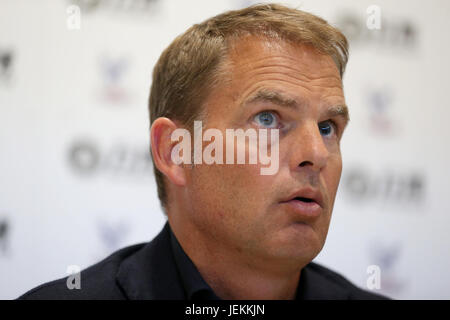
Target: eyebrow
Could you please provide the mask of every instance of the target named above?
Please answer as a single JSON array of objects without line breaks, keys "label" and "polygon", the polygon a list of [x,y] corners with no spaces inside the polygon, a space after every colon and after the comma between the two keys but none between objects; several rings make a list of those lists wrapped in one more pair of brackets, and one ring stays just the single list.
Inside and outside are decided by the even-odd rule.
[{"label": "eyebrow", "polygon": [[344,103],[343,105],[339,105],[333,106],[328,109],[326,113],[326,116],[332,118],[338,116],[344,118],[344,119],[346,123],[350,121],[350,118],[348,108]]},{"label": "eyebrow", "polygon": [[[285,107],[292,109],[299,109],[299,105],[302,103],[279,92],[265,89],[259,91],[244,102],[244,106],[245,105],[257,102],[269,102],[280,106]],[[330,118],[338,116],[343,118],[347,122],[350,120],[348,108],[345,104],[340,104],[329,107],[325,114],[327,115],[325,116]]]},{"label": "eyebrow", "polygon": [[277,91],[273,91],[264,89],[259,91],[255,94],[251,96],[248,100],[246,100],[244,104],[248,104],[256,102],[270,102],[274,104],[291,108],[296,109],[298,108],[298,104],[297,100],[289,98]]}]

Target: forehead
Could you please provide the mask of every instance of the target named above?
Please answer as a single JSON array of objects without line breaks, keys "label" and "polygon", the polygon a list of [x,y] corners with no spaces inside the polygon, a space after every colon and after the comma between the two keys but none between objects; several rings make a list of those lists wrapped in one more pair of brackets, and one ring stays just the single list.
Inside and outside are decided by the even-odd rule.
[{"label": "forehead", "polygon": [[241,89],[248,89],[247,87],[259,83],[276,82],[280,85],[293,86],[297,86],[311,92],[320,91],[326,91],[330,94],[342,95],[342,81],[337,67],[333,60],[329,55],[321,54],[312,46],[300,44],[293,44],[278,40],[272,40],[264,38],[252,36],[248,36],[233,42],[229,49],[227,60],[227,68],[229,79],[234,84]]},{"label": "forehead", "polygon": [[345,101],[340,74],[336,65],[331,57],[320,53],[310,46],[292,44],[275,40],[270,40],[250,36],[240,39],[230,45],[227,56],[222,62],[217,84],[213,88],[204,104],[204,118],[213,126],[238,126],[246,117],[251,108],[247,108],[249,101],[262,92],[278,93],[285,100],[295,101],[301,108],[297,108],[295,112],[309,112],[308,116],[316,116],[322,114],[331,106],[345,106]]}]

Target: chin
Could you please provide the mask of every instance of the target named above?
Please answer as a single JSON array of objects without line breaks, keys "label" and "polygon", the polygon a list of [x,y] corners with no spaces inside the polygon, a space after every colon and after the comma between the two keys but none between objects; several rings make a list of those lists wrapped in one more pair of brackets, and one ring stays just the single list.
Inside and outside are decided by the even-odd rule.
[{"label": "chin", "polygon": [[276,255],[281,258],[292,259],[304,263],[308,263],[318,255],[322,248],[324,243],[321,238],[311,226],[304,224],[296,224],[282,231],[283,234],[276,245],[274,245]]}]

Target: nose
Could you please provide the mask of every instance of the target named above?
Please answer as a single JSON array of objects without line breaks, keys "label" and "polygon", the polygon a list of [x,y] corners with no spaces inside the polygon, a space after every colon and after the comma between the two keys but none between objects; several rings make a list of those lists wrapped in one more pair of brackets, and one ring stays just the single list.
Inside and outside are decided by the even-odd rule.
[{"label": "nose", "polygon": [[292,167],[297,169],[300,168],[308,168],[318,173],[327,164],[330,154],[323,137],[320,133],[319,128],[317,123],[311,121],[310,123],[302,125],[298,128],[299,132],[295,136],[296,145],[293,145],[294,155],[292,159]]}]

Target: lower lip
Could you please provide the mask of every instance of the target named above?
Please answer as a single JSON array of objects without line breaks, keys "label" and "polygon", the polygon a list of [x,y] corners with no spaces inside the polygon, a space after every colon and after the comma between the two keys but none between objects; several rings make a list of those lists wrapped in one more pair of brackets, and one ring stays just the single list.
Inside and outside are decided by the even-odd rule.
[{"label": "lower lip", "polygon": [[306,217],[310,217],[313,218],[319,216],[322,208],[321,208],[319,204],[315,202],[305,202],[297,200],[290,200],[282,203],[287,205],[291,208],[298,214]]}]

